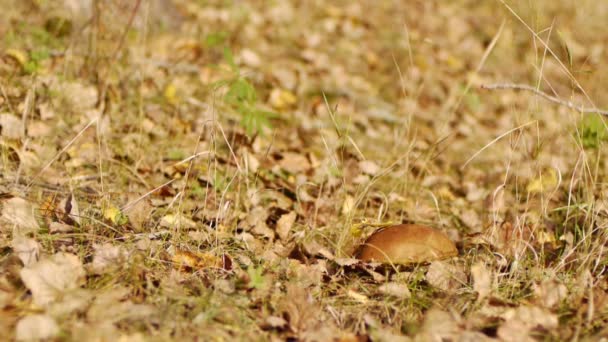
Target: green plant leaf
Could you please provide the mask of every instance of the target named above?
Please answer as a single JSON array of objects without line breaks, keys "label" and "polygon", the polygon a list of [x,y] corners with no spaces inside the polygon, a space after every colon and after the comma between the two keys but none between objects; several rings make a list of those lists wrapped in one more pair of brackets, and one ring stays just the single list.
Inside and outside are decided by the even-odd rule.
[{"label": "green plant leaf", "polygon": [[584,148],[598,148],[600,144],[608,139],[608,129],[605,122],[601,115],[597,114],[589,114],[585,115],[581,121],[579,128],[581,136],[581,141]]}]

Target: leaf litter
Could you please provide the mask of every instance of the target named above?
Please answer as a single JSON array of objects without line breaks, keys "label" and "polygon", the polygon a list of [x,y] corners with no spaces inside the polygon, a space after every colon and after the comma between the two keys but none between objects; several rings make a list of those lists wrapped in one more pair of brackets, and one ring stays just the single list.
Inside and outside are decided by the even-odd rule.
[{"label": "leaf litter", "polygon": [[[81,340],[250,340],[357,341],[372,340],[487,340],[502,341],[598,339],[606,338],[606,197],[605,118],[572,109],[605,107],[604,35],[598,25],[607,9],[603,2],[412,2],[198,2],[177,0],[77,2],[67,1],[1,2],[0,35],[5,50],[0,56],[0,336],[4,340],[68,339]],[[421,256],[428,245],[413,243],[405,265],[357,259],[357,252],[378,228],[401,224],[434,227],[449,248],[446,261]],[[531,84],[534,92],[512,84]]]}]

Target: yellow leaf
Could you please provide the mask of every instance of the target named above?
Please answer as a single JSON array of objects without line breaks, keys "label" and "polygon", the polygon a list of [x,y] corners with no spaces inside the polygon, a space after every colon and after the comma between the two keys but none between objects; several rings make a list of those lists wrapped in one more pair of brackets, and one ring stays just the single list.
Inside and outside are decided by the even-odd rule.
[{"label": "yellow leaf", "polygon": [[355,208],[355,201],[353,197],[348,195],[347,195],[343,203],[342,210],[342,214],[344,215],[348,215],[352,213]]},{"label": "yellow leaf", "polygon": [[528,184],[526,189],[530,193],[541,193],[549,190],[553,190],[557,186],[558,182],[558,178],[555,169],[549,168],[540,174],[538,178],[531,180]]},{"label": "yellow leaf", "polygon": [[368,297],[353,290],[348,290],[347,292],[347,296],[351,298],[360,303],[365,304],[369,302],[369,298]]},{"label": "yellow leaf", "polygon": [[177,88],[174,83],[169,83],[165,88],[163,94],[164,97],[170,104],[175,105],[179,102],[179,99],[177,95]]},{"label": "yellow leaf", "polygon": [[219,257],[210,253],[196,252],[192,252],[184,250],[177,250],[172,259],[175,267],[179,269],[184,268],[198,269],[209,268],[213,268],[222,267],[223,263],[222,258]]},{"label": "yellow leaf", "polygon": [[271,92],[269,100],[272,106],[277,109],[285,109],[290,107],[297,103],[297,97],[291,91],[279,88],[274,88]]},{"label": "yellow leaf", "polygon": [[120,211],[120,209],[114,206],[111,205],[103,209],[103,217],[107,220],[113,223],[113,224],[122,225],[127,223],[128,219],[125,214]]},{"label": "yellow leaf", "polygon": [[6,55],[11,57],[17,61],[20,65],[23,68],[28,61],[28,58],[29,60],[27,53],[21,50],[17,49],[7,49],[5,53]]}]

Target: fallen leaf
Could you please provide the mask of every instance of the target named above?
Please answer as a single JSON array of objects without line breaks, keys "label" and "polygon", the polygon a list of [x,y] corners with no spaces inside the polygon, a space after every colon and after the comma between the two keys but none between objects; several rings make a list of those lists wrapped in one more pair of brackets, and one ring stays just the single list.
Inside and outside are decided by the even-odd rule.
[{"label": "fallen leaf", "polygon": [[[355,207],[355,201],[353,197],[349,195],[347,195],[344,200],[341,211],[344,216],[349,216],[353,211]],[[357,234],[352,234],[355,235]]]},{"label": "fallen leaf", "polygon": [[442,261],[434,261],[430,265],[425,277],[428,283],[432,286],[447,292],[454,292],[467,283],[467,278],[465,272],[459,266]]},{"label": "fallen leaf", "polygon": [[497,335],[504,341],[536,341],[530,334],[533,329],[541,328],[550,331],[558,327],[558,319],[557,315],[545,309],[533,306],[520,306],[520,307],[509,309],[501,316],[506,321],[498,328]]},{"label": "fallen leaf", "polygon": [[295,94],[288,90],[279,88],[275,88],[270,92],[269,102],[272,107],[279,110],[283,110],[291,107],[297,103],[297,98]]},{"label": "fallen leaf", "polygon": [[277,222],[276,227],[276,231],[279,237],[282,241],[286,241],[292,228],[297,216],[296,212],[293,211],[288,213],[281,216]]},{"label": "fallen leaf", "polygon": [[0,116],[0,136],[5,137],[11,139],[20,139],[24,137],[25,133],[23,122],[20,118],[14,115],[7,113],[2,113]]},{"label": "fallen leaf", "polygon": [[22,269],[20,273],[22,280],[26,286],[32,293],[34,303],[40,306],[45,306],[53,302],[69,292],[78,288],[84,281],[85,275],[85,271],[80,260],[76,255],[61,252],[45,258]]},{"label": "fallen leaf", "polygon": [[297,174],[306,171],[310,169],[311,165],[308,159],[305,155],[297,153],[289,152],[285,152],[281,154],[282,158],[279,161],[279,166],[284,170],[292,174]]},{"label": "fallen leaf", "polygon": [[379,173],[380,169],[380,168],[375,162],[368,160],[363,160],[365,161],[360,161],[358,164],[362,172],[371,176],[375,176]]},{"label": "fallen leaf", "polygon": [[550,190],[554,190],[558,183],[558,176],[556,170],[553,168],[548,168],[548,169],[540,173],[537,178],[534,179],[529,182],[526,189],[530,193],[542,193]]},{"label": "fallen leaf", "polygon": [[242,62],[246,65],[250,67],[256,68],[260,67],[262,63],[261,59],[257,53],[250,49],[244,48],[246,49],[241,50],[240,57]]},{"label": "fallen leaf", "polygon": [[167,228],[188,229],[192,229],[196,227],[196,223],[191,219],[181,215],[168,214],[162,217],[160,221],[160,226]]},{"label": "fallen leaf", "polygon": [[93,261],[89,264],[87,266],[88,271],[92,274],[102,274],[114,271],[121,268],[127,260],[128,253],[123,247],[106,243],[102,244],[93,244],[94,253],[93,256]]},{"label": "fallen leaf", "polygon": [[98,91],[96,86],[77,82],[62,82],[53,90],[63,95],[63,99],[70,109],[76,112],[94,108],[98,101],[99,96]]},{"label": "fallen leaf", "polygon": [[139,304],[134,304],[129,298],[131,291],[125,287],[116,287],[97,294],[94,299],[86,314],[87,321],[93,324],[100,323],[112,324],[127,319],[131,320],[148,317],[156,311],[151,305]]},{"label": "fallen leaf", "polygon": [[127,223],[128,221],[128,217],[118,208],[114,206],[110,205],[106,206],[103,210],[103,217],[107,220],[116,225],[123,225]]},{"label": "fallen leaf", "polygon": [[346,294],[347,294],[347,296],[353,299],[362,304],[365,304],[369,302],[369,298],[366,296],[356,291],[352,290],[348,290]]},{"label": "fallen leaf", "polygon": [[49,316],[42,314],[27,315],[18,322],[15,331],[15,337],[17,341],[26,341],[45,340],[52,339],[58,335],[60,331],[59,327],[54,319]]},{"label": "fallen leaf", "polygon": [[280,329],[285,327],[288,323],[284,318],[276,316],[267,316],[264,322],[263,328],[270,329]]},{"label": "fallen leaf", "polygon": [[21,236],[14,236],[12,243],[13,252],[16,254],[26,267],[38,261],[40,253],[40,246],[36,240],[30,238],[26,238]]},{"label": "fallen leaf", "polygon": [[4,53],[5,55],[10,57],[12,58],[19,63],[19,65],[23,68],[25,67],[29,60],[29,56],[28,56],[27,52],[26,52],[22,50],[13,48],[8,48]]},{"label": "fallen leaf", "polygon": [[484,262],[478,262],[471,267],[471,272],[473,279],[473,288],[478,294],[478,301],[482,301],[484,299],[488,297],[491,292],[492,280],[492,272],[486,266]]},{"label": "fallen leaf", "polygon": [[70,225],[58,222],[51,222],[49,225],[49,233],[53,234],[60,233],[68,233],[74,231],[74,227]]},{"label": "fallen leaf", "polygon": [[556,308],[561,302],[567,298],[568,294],[568,290],[566,286],[558,281],[554,279],[546,279],[541,282],[533,285],[533,292],[538,304],[545,308],[550,309]]},{"label": "fallen leaf", "polygon": [[40,227],[35,216],[35,210],[32,204],[31,204],[25,199],[17,197],[13,197],[3,202],[2,214],[0,218],[9,225],[14,225],[17,229],[17,234],[25,234],[38,231]]},{"label": "fallen leaf", "polygon": [[402,299],[406,299],[411,297],[411,294],[407,286],[403,284],[393,282],[389,282],[382,285],[378,288],[379,292],[383,294],[393,296]]},{"label": "fallen leaf", "polygon": [[177,269],[181,269],[185,267],[195,270],[203,269],[211,267],[216,268],[226,268],[225,258],[221,258],[213,254],[204,252],[192,252],[184,250],[177,250],[173,256],[172,261]]}]

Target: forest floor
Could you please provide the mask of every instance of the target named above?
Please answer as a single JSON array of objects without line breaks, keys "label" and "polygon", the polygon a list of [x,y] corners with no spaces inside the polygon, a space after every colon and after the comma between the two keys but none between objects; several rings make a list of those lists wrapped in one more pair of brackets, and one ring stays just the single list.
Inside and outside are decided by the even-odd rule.
[{"label": "forest floor", "polygon": [[[20,1],[0,0],[0,259],[0,340],[145,341],[149,340],[458,341],[598,340],[608,337],[608,210],[607,157],[608,130],[600,108],[608,107],[607,31],[608,1],[466,1],[202,1],[172,0]],[[436,227],[458,245],[457,258],[394,268],[361,263],[353,252],[378,226],[410,222]]]}]

